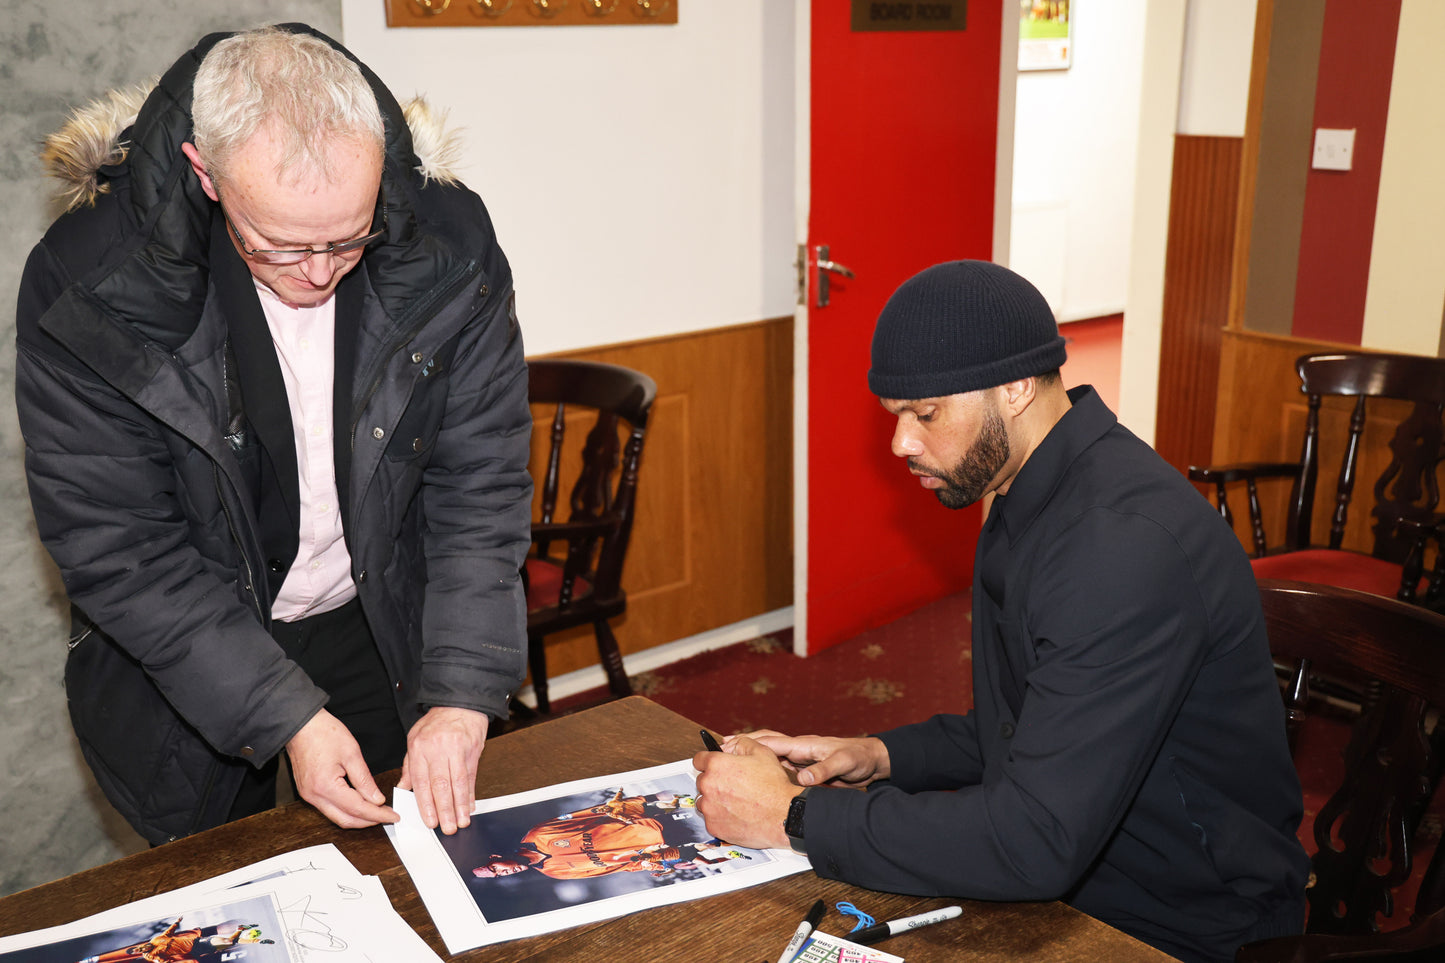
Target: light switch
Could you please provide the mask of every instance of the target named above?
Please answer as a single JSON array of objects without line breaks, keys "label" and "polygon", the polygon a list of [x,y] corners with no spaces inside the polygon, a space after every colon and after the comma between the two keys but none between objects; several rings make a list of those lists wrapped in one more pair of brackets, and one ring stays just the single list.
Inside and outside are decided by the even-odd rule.
[{"label": "light switch", "polygon": [[1315,132],[1312,165],[1314,169],[1347,171],[1351,169],[1356,129],[1338,129],[1318,128]]}]

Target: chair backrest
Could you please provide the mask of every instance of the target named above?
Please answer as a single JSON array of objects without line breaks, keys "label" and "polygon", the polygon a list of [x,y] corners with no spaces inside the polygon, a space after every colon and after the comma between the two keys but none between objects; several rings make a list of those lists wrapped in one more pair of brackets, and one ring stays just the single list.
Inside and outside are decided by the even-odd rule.
[{"label": "chair backrest", "polygon": [[[542,526],[555,522],[560,490],[569,409],[595,409],[596,416],[583,447],[579,474],[569,493],[567,522],[605,522],[592,537],[568,537],[568,587],[572,576],[590,568],[595,554],[595,570],[589,572],[595,594],[602,597],[617,593],[632,525],[640,461],[650,409],[656,396],[656,384],[649,376],[625,367],[597,362],[563,359],[544,359],[529,361],[529,401],[534,405],[555,405],[550,427],[546,469],[540,478]],[[546,555],[549,540],[543,535],[533,538],[539,553]],[[625,446],[619,444],[619,421],[628,423],[629,432]],[[620,467],[615,488],[612,479]]]},{"label": "chair backrest", "polygon": [[[1426,727],[1432,708],[1445,708],[1445,616],[1396,600],[1314,583],[1261,579],[1260,590],[1271,650],[1277,661],[1289,661],[1297,667],[1289,692],[1287,713],[1292,745],[1309,702],[1309,678],[1316,674],[1380,683],[1378,700],[1360,717],[1347,748],[1345,779],[1318,814],[1314,824],[1314,882],[1308,893],[1311,908],[1308,931],[1322,933],[1370,933],[1377,928],[1378,914],[1393,915],[1393,891],[1409,878],[1414,863],[1412,835],[1440,767]],[[1441,875],[1445,862],[1436,855],[1415,905],[1419,917],[1445,906]]]},{"label": "chair backrest", "polygon": [[1371,555],[1402,564],[1415,544],[1411,534],[1397,530],[1398,519],[1429,520],[1440,501],[1438,470],[1442,457],[1442,417],[1445,413],[1445,359],[1393,354],[1333,353],[1302,356],[1296,362],[1302,390],[1308,397],[1308,411],[1299,472],[1291,496],[1286,543],[1291,549],[1311,546],[1311,518],[1319,468],[1320,407],[1325,396],[1355,397],[1335,492],[1328,546],[1339,549],[1344,537],[1348,510],[1355,484],[1368,398],[1396,399],[1414,403],[1411,413],[1398,425],[1390,442],[1392,460],[1374,484],[1374,545]]}]

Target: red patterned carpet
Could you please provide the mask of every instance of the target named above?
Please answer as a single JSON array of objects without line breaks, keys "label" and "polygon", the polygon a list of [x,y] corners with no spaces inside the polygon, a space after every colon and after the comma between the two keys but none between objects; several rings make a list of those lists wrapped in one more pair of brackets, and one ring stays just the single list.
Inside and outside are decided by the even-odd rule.
[{"label": "red patterned carpet", "polygon": [[[635,691],[722,734],[770,727],[784,732],[859,735],[917,721],[939,712],[965,712],[972,706],[969,592],[942,599],[888,625],[867,632],[805,660],[791,654],[791,632],[786,631],[708,652],[631,678]],[[1307,851],[1314,852],[1313,818],[1341,779],[1348,721],[1320,712],[1309,719],[1296,747],[1296,763],[1304,790],[1305,814],[1299,833]],[[1442,832],[1439,801],[1420,825],[1415,876],[1421,875]],[[1409,920],[1417,880],[1400,892],[1397,913],[1383,928],[1392,929]],[[557,712],[592,704],[606,696],[601,689],[557,701]]]}]

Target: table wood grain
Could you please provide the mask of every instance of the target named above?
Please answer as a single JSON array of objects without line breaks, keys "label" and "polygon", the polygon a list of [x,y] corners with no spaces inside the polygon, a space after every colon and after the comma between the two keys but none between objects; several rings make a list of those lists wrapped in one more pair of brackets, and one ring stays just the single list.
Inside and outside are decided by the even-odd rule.
[{"label": "table wood grain", "polygon": [[[477,963],[625,959],[632,963],[686,959],[773,963],[813,900],[851,901],[880,919],[893,919],[956,903],[964,905],[963,917],[886,940],[879,948],[917,963],[934,960],[1051,963],[1160,963],[1172,958],[1062,903],[996,903],[913,897],[870,891],[803,873],[733,893],[642,911],[617,919],[468,951],[453,959]],[[312,845],[334,843],[362,874],[379,876],[397,912],[445,959],[447,950],[383,829],[341,830],[302,802],[279,808],[0,899],[0,936],[56,925],[230,871],[265,858]],[[505,795],[565,781],[605,775],[688,758],[700,748],[696,724],[641,697],[632,697],[493,738],[483,754],[478,776],[478,797]],[[820,929],[844,936],[849,922],[830,912]],[[388,794],[398,775],[395,771],[377,780]]]}]

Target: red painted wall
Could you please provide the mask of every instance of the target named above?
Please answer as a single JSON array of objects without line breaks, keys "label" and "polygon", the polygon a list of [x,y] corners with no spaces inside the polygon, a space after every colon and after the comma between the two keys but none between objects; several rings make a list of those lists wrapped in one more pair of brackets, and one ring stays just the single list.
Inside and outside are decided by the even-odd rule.
[{"label": "red painted wall", "polygon": [[1356,128],[1352,171],[1310,170],[1307,181],[1292,327],[1296,337],[1355,344],[1361,340],[1377,199],[1401,0],[1327,0],[1313,118],[1313,128]]}]

